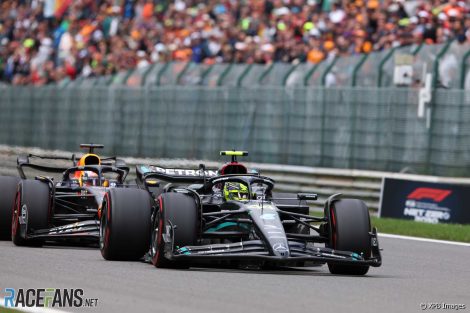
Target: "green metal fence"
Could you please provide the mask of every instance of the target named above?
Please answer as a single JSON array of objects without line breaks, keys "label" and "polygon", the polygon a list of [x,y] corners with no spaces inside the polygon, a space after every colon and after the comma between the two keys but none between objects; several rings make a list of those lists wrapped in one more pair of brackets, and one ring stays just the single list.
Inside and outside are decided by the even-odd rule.
[{"label": "green metal fence", "polygon": [[[354,168],[391,171],[409,169],[418,173],[458,176],[470,176],[470,45],[453,41],[439,45],[416,45],[363,55],[330,59],[318,64],[229,64],[159,63],[110,76],[75,80],[41,88],[0,86],[0,143],[5,144],[74,150],[82,142],[100,142],[106,145],[105,153],[134,156],[197,158],[213,159],[221,148],[249,149],[251,161],[342,168]],[[432,74],[432,98],[424,117],[418,116],[419,90],[427,73]],[[402,60],[412,60],[411,85],[395,87],[394,72]]]},{"label": "green metal fence", "polygon": [[245,149],[251,151],[249,161],[329,167],[397,171],[408,168],[418,173],[457,176],[470,176],[470,91],[437,89],[433,98],[431,120],[417,117],[418,91],[410,88],[308,87],[259,86],[255,88],[221,86],[216,88],[204,86],[148,86],[138,87],[116,86],[69,86],[65,88],[56,85],[41,88],[11,87],[0,87],[0,143],[76,151],[79,143],[96,142],[106,144],[105,153],[132,156],[215,159],[220,149]]},{"label": "green metal fence", "polygon": [[363,87],[394,87],[393,77],[397,59],[401,56],[408,55],[412,57],[412,86],[416,87],[423,82],[425,73],[432,73],[434,77],[434,86],[451,89],[470,89],[470,43],[462,44],[456,41],[452,41],[444,44],[434,45],[412,45],[369,54],[329,59],[315,65],[309,63],[295,64],[277,63],[272,65],[224,64],[211,65],[188,63],[158,63],[131,71],[124,71],[112,77],[80,79],[63,84],[64,87],[83,86],[110,85],[135,87],[144,86],[164,86],[173,85],[196,86],[309,86],[346,87],[356,86]]}]

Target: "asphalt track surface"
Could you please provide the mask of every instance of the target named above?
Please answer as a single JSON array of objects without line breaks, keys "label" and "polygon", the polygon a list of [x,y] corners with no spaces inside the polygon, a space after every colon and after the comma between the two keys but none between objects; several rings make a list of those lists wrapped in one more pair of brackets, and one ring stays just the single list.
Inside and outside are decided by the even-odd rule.
[{"label": "asphalt track surface", "polygon": [[290,312],[421,312],[420,303],[465,304],[466,309],[461,311],[470,311],[470,247],[386,238],[381,237],[380,243],[383,250],[383,267],[372,268],[366,277],[350,277],[330,275],[326,266],[300,269],[287,269],[267,271],[233,269],[195,268],[184,270],[158,269],[144,262],[112,262],[103,260],[97,249],[89,248],[50,246],[39,248],[28,248],[16,247],[9,241],[0,242],[0,300],[4,288],[84,288],[84,298],[98,298],[98,306],[93,308],[67,308],[61,310],[93,312],[238,312]]}]

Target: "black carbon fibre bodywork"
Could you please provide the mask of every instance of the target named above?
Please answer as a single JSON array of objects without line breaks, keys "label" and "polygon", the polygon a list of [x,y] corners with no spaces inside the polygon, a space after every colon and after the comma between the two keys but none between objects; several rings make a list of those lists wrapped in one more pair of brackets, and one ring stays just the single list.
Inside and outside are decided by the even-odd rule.
[{"label": "black carbon fibre bodywork", "polygon": [[[193,198],[199,211],[199,231],[196,245],[176,246],[174,240],[178,225],[169,220],[165,221],[166,225],[163,230],[162,241],[165,258],[176,263],[193,264],[204,263],[246,263],[258,266],[306,266],[312,264],[340,265],[358,267],[365,266],[380,267],[382,262],[376,228],[368,228],[369,247],[367,254],[333,249],[330,207],[342,198],[339,194],[331,196],[325,203],[325,215],[321,217],[311,215],[306,200],[316,200],[316,194],[285,194],[281,196],[273,192],[275,181],[258,173],[244,174],[217,175],[202,168],[198,171],[143,166],[136,169],[141,186],[148,190],[156,201],[156,211],[158,211],[158,195],[170,192],[181,193]],[[250,199],[244,201],[224,200],[220,193],[221,186],[227,182],[235,182],[245,184],[249,188]],[[158,219],[158,214],[154,213],[151,219]],[[153,225],[162,224],[154,221]]]},{"label": "black carbon fibre bodywork", "polygon": [[[49,203],[47,211],[47,227],[42,227],[38,229],[33,228],[28,225],[28,206],[20,204],[22,195],[18,195],[13,210],[14,215],[13,225],[16,217],[17,224],[16,228],[19,233],[19,237],[26,241],[45,241],[98,244],[99,240],[99,214],[104,196],[110,188],[126,188],[125,179],[129,171],[124,162],[114,157],[100,159],[100,164],[86,165],[79,165],[73,154],[71,158],[50,156],[39,156],[31,154],[17,157],[17,167],[20,177],[26,181],[34,180],[48,186],[49,196]],[[62,178],[56,181],[51,177],[45,176],[37,176],[29,179],[24,172],[27,168],[42,172],[46,175],[53,173],[60,173]],[[93,184],[88,184],[75,176],[75,172],[94,172]],[[70,166],[55,166],[48,164],[57,160],[70,161]],[[39,159],[44,164],[34,164],[29,161]],[[101,145],[85,145],[85,147],[99,148]]]}]

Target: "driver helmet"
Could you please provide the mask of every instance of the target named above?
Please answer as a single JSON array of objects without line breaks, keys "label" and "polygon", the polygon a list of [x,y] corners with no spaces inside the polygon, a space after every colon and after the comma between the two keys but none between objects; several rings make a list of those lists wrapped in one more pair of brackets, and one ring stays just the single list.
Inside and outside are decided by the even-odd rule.
[{"label": "driver helmet", "polygon": [[224,186],[223,191],[224,197],[226,201],[232,200],[241,201],[245,201],[249,200],[249,192],[248,188],[245,184],[234,182],[226,182]]},{"label": "driver helmet", "polygon": [[92,171],[83,171],[81,174],[80,178],[80,182],[82,186],[98,186],[99,184],[98,174]]}]

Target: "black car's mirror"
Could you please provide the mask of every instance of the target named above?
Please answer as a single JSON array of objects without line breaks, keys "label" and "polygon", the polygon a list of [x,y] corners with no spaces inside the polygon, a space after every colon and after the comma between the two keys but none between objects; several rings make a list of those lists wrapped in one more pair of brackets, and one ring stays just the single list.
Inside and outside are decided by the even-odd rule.
[{"label": "black car's mirror", "polygon": [[298,193],[297,196],[298,199],[301,200],[316,200],[318,199],[318,195],[317,194],[305,193]]},{"label": "black car's mirror", "polygon": [[147,186],[152,187],[160,187],[160,182],[158,180],[152,179],[146,179],[145,182]]}]

